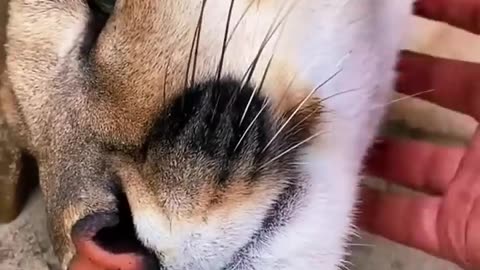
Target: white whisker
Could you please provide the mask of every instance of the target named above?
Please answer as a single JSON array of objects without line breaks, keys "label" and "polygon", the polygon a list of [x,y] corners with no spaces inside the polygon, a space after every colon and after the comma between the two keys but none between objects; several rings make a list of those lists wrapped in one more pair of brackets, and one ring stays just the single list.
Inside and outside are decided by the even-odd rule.
[{"label": "white whisker", "polygon": [[298,112],[303,106],[318,90],[336,77],[343,70],[341,69],[340,69],[312,90],[300,103],[295,110],[289,117],[286,121],[275,134],[272,138],[267,144],[262,151],[263,152],[267,150],[268,148],[280,134]]},{"label": "white whisker", "polygon": [[369,244],[353,243],[349,244],[348,245],[348,246],[353,247],[367,247],[371,248],[375,247],[375,245]]},{"label": "white whisker", "polygon": [[429,93],[435,91],[433,88],[432,90],[428,90],[424,91],[411,95],[410,95],[395,99],[385,104],[378,105],[374,106],[367,111],[370,111],[384,108],[393,104],[399,102],[417,97],[423,94]]},{"label": "white whisker", "polygon": [[282,96],[279,101],[278,104],[281,104],[286,96],[287,96],[287,94],[290,90],[297,77],[297,76],[296,72],[292,77],[285,91],[282,95]]},{"label": "white whisker", "polygon": [[234,151],[236,151],[246,136],[247,134],[253,126],[253,125],[267,106],[268,102],[264,102],[264,104],[260,110],[252,121],[244,132],[236,146],[235,145]]},{"label": "white whisker", "polygon": [[243,125],[242,124],[247,114],[249,108],[255,96],[263,87],[263,85],[271,65],[274,55],[274,53],[273,53],[269,60],[269,61],[266,67],[260,83],[258,87],[255,88],[250,97],[242,116],[240,121],[239,125]]},{"label": "white whisker", "polygon": [[[241,81],[241,89],[243,89],[249,82],[254,73],[259,60],[265,48],[278,30],[283,24],[287,19],[293,9],[293,3],[292,7],[287,10],[287,13],[282,16],[282,10],[287,6],[286,4],[287,0],[277,14],[269,28],[264,39],[261,44],[259,49],[252,62],[248,68]],[[281,35],[279,35],[278,41]],[[277,24],[277,20],[279,20],[278,22]]]},{"label": "white whisker", "polygon": [[340,262],[339,268],[344,270],[348,270],[351,268],[348,268],[353,266],[353,264],[352,263],[344,259],[343,258]]},{"label": "white whisker", "polygon": [[260,169],[262,169],[264,168],[273,162],[284,156],[290,152],[305,144],[319,136],[326,133],[325,131],[320,131],[294,145],[281,153],[270,160],[261,166]]},{"label": "white whisker", "polygon": [[[314,109],[314,111],[310,113],[286,132],[289,134],[293,133],[298,126],[299,126],[312,116],[318,112],[321,111],[322,115],[324,113],[329,113],[332,111],[326,110],[325,110],[323,106],[321,106],[319,107]],[[361,89],[359,88],[354,88],[356,89],[352,89],[344,91],[343,91],[336,93],[324,98],[319,101],[320,105],[324,102],[330,99],[347,93],[357,91]]]}]

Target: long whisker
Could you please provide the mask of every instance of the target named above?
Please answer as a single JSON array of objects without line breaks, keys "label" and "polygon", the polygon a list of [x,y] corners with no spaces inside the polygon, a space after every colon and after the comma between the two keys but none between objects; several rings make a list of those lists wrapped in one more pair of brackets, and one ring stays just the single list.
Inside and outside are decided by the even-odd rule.
[{"label": "long whisker", "polygon": [[[195,28],[195,32],[194,32],[192,41],[189,53],[189,55],[187,63],[187,67],[185,77],[184,88],[187,88],[188,86],[188,79],[190,74],[190,70],[193,58],[197,36],[199,28],[198,25],[198,21],[197,24]],[[206,0],[204,0],[204,2],[202,5],[204,4]]]},{"label": "long whisker", "polygon": [[294,150],[309,142],[317,137],[326,133],[327,132],[322,130],[305,139],[289,148],[278,155],[271,159],[267,162],[261,166],[260,166],[259,170],[261,170],[273,162],[284,156]]},{"label": "long whisker", "polygon": [[320,107],[318,108],[316,108],[301,120],[293,126],[288,130],[285,133],[289,135],[294,135],[297,133],[294,131],[298,130],[297,128],[303,124],[305,122],[311,117],[317,113],[318,112],[322,110],[322,108]]},{"label": "long whisker", "polygon": [[[277,33],[278,29],[281,27],[288,17],[293,9],[293,3],[292,6],[286,13],[283,17],[281,16],[282,12],[282,8],[274,19],[271,25],[267,31],[266,35],[260,46],[260,47],[251,64],[244,75],[242,79],[242,87],[239,89],[243,89],[250,81],[255,71],[256,67],[263,52],[265,48],[268,44],[273,36]],[[278,23],[275,22],[279,19]],[[284,8],[287,5],[285,4]]]},{"label": "long whisker", "polygon": [[228,37],[231,19],[235,0],[231,0],[231,2],[228,14],[225,30],[224,38],[221,55],[220,60],[218,67],[217,77],[217,81],[219,81],[222,73],[223,66],[225,54],[226,53]]},{"label": "long whisker", "polygon": [[395,103],[400,102],[406,100],[412,99],[419,96],[428,93],[436,91],[433,88],[432,90],[428,90],[424,91],[414,94],[410,95],[395,99],[385,104],[382,104],[374,106],[367,111],[372,111],[377,109],[381,109],[389,106]]},{"label": "long whisker", "polygon": [[216,114],[217,109],[219,104],[220,98],[220,93],[217,93],[217,97],[216,102],[214,106],[214,107],[210,121],[211,122],[212,122]]},{"label": "long whisker", "polygon": [[249,108],[255,96],[262,88],[271,65],[273,58],[273,53],[266,67],[259,86],[255,88],[250,97],[240,121],[239,125],[243,125],[242,124],[247,114]]},{"label": "long whisker", "polygon": [[320,99],[320,101],[318,102],[322,103],[336,97],[349,93],[356,92],[362,90],[362,88],[354,88],[352,89],[346,90],[338,92],[324,98]]},{"label": "long whisker", "polygon": [[191,46],[187,63],[187,68],[185,73],[184,88],[187,88],[188,86],[188,79],[190,74],[191,62],[192,62],[194,49],[196,37],[197,35],[198,28],[197,27],[194,33],[194,38],[193,38]]},{"label": "long whisker", "polygon": [[375,245],[369,244],[355,243],[352,243],[348,244],[348,246],[353,247],[375,247]]},{"label": "long whisker", "polygon": [[163,108],[165,108],[166,104],[166,90],[168,82],[169,69],[170,65],[170,58],[168,59],[167,60],[165,72],[164,78],[163,91]]},{"label": "long whisker", "polygon": [[227,45],[229,44],[232,39],[234,35],[234,34],[248,12],[253,5],[256,0],[251,0],[251,1],[244,11],[235,25],[232,29],[230,36],[227,41]]},{"label": "long whisker", "polygon": [[238,148],[241,144],[245,138],[247,134],[253,126],[256,121],[266,108],[269,102],[265,101],[261,108],[249,125],[244,132],[236,145],[234,149],[234,151],[237,151]]},{"label": "long whisker", "polygon": [[206,7],[207,0],[203,0],[202,5],[201,11],[198,22],[197,27],[198,31],[197,32],[197,36],[195,44],[195,50],[193,63],[192,72],[191,85],[194,85],[195,81],[196,70],[197,64],[198,54],[199,50],[199,46],[201,34],[202,27],[204,14],[205,10],[205,5]]},{"label": "long whisker", "polygon": [[[286,89],[277,103],[279,107],[282,104],[283,100],[287,97],[288,93],[291,89],[297,77],[300,73],[295,73],[293,77],[291,79]],[[337,67],[341,67],[341,65],[343,61],[349,54],[347,54],[339,60],[336,66]],[[331,97],[326,97],[325,99],[320,101],[321,102],[322,102],[329,99]],[[359,89],[360,88],[356,88],[352,90]],[[349,92],[351,90],[349,90],[345,92]],[[349,0],[348,0],[346,1],[351,1]],[[334,96],[336,95],[335,93]]]},{"label": "long whisker", "polygon": [[343,70],[341,69],[337,71],[334,74],[329,77],[319,85],[312,90],[302,101],[292,113],[286,121],[275,134],[272,138],[267,144],[261,152],[265,152],[268,148],[275,140],[283,130],[303,106],[318,90],[319,89],[324,86],[336,77]]},{"label": "long whisker", "polygon": [[[189,78],[192,61],[194,61],[194,64],[192,69],[191,84],[192,86],[194,81],[196,69],[196,64],[198,53],[198,44],[200,44],[196,41],[199,40],[201,25],[202,24],[204,11],[207,0],[203,0],[201,9],[198,21],[195,30],[192,41],[188,59],[187,64],[187,70],[186,68],[184,87],[185,89],[188,88]],[[182,95],[182,99],[181,106],[183,112],[184,106],[184,98]]]},{"label": "long whisker", "polygon": [[315,108],[314,110],[296,124],[290,129],[287,131],[287,135],[288,134],[294,130],[297,127],[303,123],[313,115],[320,111],[325,112],[327,112],[321,104],[326,101],[344,94],[360,90],[360,88],[354,88],[356,89],[352,89],[348,90],[339,92],[331,95],[319,100],[320,107]]},{"label": "long whisker", "polygon": [[342,259],[340,263],[342,263],[339,266],[340,269],[345,270],[350,270],[349,267],[349,266],[353,266],[354,265],[350,262],[344,259]]},{"label": "long whisker", "polygon": [[291,79],[286,89],[283,93],[277,104],[280,106],[291,89],[297,77],[298,73],[295,73],[293,77]]},{"label": "long whisker", "polygon": [[[375,106],[369,110],[367,112],[382,108],[398,102],[414,98],[423,94],[428,93],[435,91],[436,90],[427,90],[412,95],[406,96],[393,100],[390,102],[381,105]],[[287,131],[288,133],[292,132],[307,119],[317,112],[321,108],[316,108],[316,109],[300,121],[293,127]],[[360,89],[358,88],[354,88],[356,89],[352,89],[340,92],[337,93],[329,96],[321,100],[320,103],[340,95],[351,92],[357,91]],[[356,245],[351,245],[354,246],[361,246],[358,244],[354,244]],[[364,245],[367,246],[369,245]]]},{"label": "long whisker", "polygon": [[[275,33],[286,19],[290,11],[282,18],[281,18],[279,23],[275,26],[275,21],[279,18],[281,14],[281,9],[275,18],[266,35],[254,59],[247,69],[243,76],[241,80],[240,79],[241,84],[237,91],[232,95],[228,104],[227,103],[227,108],[231,106],[234,102],[241,91],[247,86],[250,81],[262,53],[264,49]],[[216,104],[213,115],[215,115],[218,104]],[[252,1],[251,5],[254,2]]]}]

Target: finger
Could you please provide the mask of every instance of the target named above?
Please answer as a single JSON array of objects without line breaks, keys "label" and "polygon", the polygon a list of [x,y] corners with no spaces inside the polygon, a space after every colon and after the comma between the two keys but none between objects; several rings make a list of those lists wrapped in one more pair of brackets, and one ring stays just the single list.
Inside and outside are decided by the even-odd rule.
[{"label": "finger", "polygon": [[473,263],[480,262],[480,249],[476,249],[480,246],[480,239],[478,236],[480,227],[471,227],[480,224],[480,212],[478,209],[480,206],[480,166],[478,166],[480,159],[480,130],[477,131],[460,165],[454,181],[451,184],[448,192],[444,198],[444,206],[439,216],[440,221],[438,230],[439,234],[443,235],[441,245],[449,251],[453,258],[458,258],[463,265],[468,265],[469,262]]},{"label": "finger", "polygon": [[388,139],[380,142],[373,147],[366,162],[368,174],[423,192],[435,194],[443,194],[454,177],[461,160],[465,153],[465,149],[461,147],[450,147],[438,146],[430,143],[407,140],[394,140]]},{"label": "finger", "polygon": [[479,231],[480,225],[480,199],[477,200],[471,212],[470,218],[467,226],[467,235],[470,236],[466,238],[467,244],[467,265],[472,267],[480,265],[480,235]]},{"label": "finger", "polygon": [[440,208],[441,202],[440,198],[432,197],[407,197],[399,195],[388,194],[366,188],[362,192],[360,208],[361,214],[359,218],[359,226],[369,232],[375,234],[382,236],[395,242],[419,249],[436,256],[439,256],[439,240],[436,231],[437,216]]},{"label": "finger", "polygon": [[[478,127],[471,141],[468,146],[468,150],[461,164],[461,168],[460,172],[466,173],[471,182],[470,184],[479,183],[480,173],[480,166],[478,166],[480,159],[480,127]],[[479,195],[480,197],[480,192]]]},{"label": "finger", "polygon": [[401,53],[397,68],[398,73],[397,77],[396,88],[399,92],[409,95],[417,94],[422,91],[433,90],[422,94],[418,97],[431,101],[440,105],[469,115],[480,120],[480,82],[477,77],[480,76],[480,64],[461,61],[438,58],[407,51]]},{"label": "finger", "polygon": [[449,24],[477,34],[480,33],[480,1],[476,0],[417,0],[414,5],[414,13],[419,16],[434,20],[441,21]]}]

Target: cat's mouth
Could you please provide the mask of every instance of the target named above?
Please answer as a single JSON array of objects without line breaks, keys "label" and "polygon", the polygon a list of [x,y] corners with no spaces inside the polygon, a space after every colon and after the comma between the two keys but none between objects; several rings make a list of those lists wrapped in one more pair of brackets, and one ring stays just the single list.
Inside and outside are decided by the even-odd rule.
[{"label": "cat's mouth", "polygon": [[125,270],[160,270],[159,261],[152,251],[145,247],[137,237],[134,226],[131,212],[126,198],[123,194],[118,197],[118,211],[111,213],[101,213],[90,215],[77,222],[72,230],[72,237],[76,250],[76,254],[70,265],[69,270],[75,270],[114,269]]}]

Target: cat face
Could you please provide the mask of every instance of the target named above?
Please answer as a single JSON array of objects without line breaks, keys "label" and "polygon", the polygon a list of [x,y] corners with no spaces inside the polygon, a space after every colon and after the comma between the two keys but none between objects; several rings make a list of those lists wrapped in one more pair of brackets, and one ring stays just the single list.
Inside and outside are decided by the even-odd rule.
[{"label": "cat face", "polygon": [[327,0],[273,1],[251,0],[193,0],[93,1],[71,0],[11,0],[8,26],[7,65],[2,93],[2,107],[20,146],[34,156],[38,164],[41,187],[46,200],[50,232],[56,252],[65,267],[86,258],[121,269],[129,263],[135,269],[334,269],[341,263],[350,224],[361,160],[375,132],[382,113],[376,106],[384,104],[389,96],[391,71],[399,41],[397,25],[408,12],[407,4],[389,4],[371,0],[338,2]]}]

